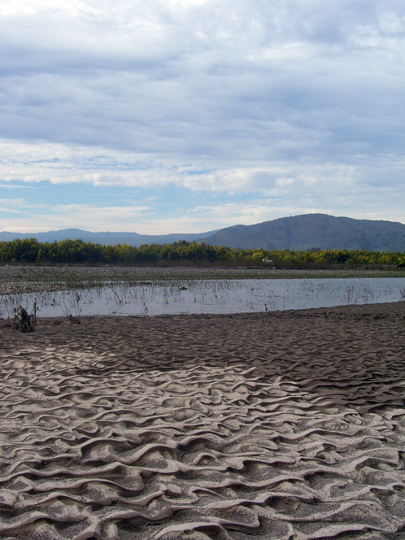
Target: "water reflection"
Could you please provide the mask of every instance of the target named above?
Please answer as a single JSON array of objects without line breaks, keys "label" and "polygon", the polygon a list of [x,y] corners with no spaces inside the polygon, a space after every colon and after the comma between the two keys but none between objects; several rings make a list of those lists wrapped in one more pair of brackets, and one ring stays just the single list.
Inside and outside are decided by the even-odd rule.
[{"label": "water reflection", "polygon": [[322,307],[331,307],[341,305],[379,303],[405,300],[405,279],[375,278],[348,278],[344,279],[227,280],[202,280],[141,283],[135,286],[113,283],[100,288],[12,295],[4,296],[0,299],[0,316],[5,317],[12,316],[15,307],[23,306],[30,312],[36,300],[38,317],[51,317],[67,315],[145,315],[210,313],[215,314],[224,313],[254,312]]}]

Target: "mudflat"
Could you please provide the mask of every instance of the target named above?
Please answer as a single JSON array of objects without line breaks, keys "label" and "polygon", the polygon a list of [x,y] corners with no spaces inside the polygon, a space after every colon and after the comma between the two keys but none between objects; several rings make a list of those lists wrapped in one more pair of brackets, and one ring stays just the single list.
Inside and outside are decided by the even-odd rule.
[{"label": "mudflat", "polygon": [[53,540],[214,539],[314,539],[331,538],[360,539],[405,538],[405,302],[386,304],[253,314],[138,317],[88,317],[75,324],[66,320],[40,320],[34,333],[22,334],[0,327],[0,442],[0,538]]}]

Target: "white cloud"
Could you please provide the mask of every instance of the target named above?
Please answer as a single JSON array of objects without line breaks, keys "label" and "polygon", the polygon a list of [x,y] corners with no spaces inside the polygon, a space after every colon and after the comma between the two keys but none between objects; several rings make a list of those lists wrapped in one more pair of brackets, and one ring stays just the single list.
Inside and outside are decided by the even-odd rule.
[{"label": "white cloud", "polygon": [[79,223],[81,228],[92,231],[126,231],[131,230],[134,222],[138,224],[150,213],[150,206],[142,205],[120,206],[108,206],[85,204],[59,204],[54,206],[47,204],[33,205],[22,199],[7,200],[0,200],[0,211],[9,214],[6,218],[0,218],[0,230],[7,230],[13,232],[40,232],[57,229],[77,228]]},{"label": "white cloud", "polygon": [[363,204],[365,192],[378,195],[377,200],[381,200],[381,193],[388,193],[395,200],[405,192],[404,174],[405,159],[392,156],[355,156],[350,164],[335,162],[315,163],[309,159],[298,162],[283,161],[265,162],[258,166],[245,160],[235,161],[233,168],[216,160],[210,161],[211,169],[206,170],[204,159],[196,158],[193,164],[178,164],[175,159],[165,156],[153,156],[99,147],[86,147],[53,143],[18,143],[2,140],[0,144],[0,181],[7,186],[7,182],[16,182],[21,185],[48,181],[52,184],[85,184],[100,186],[130,187],[148,189],[163,187],[184,188],[196,193],[235,195],[242,194],[253,194],[294,201],[303,193],[308,197],[327,200],[329,196],[357,197],[359,207]]},{"label": "white cloud", "polygon": [[7,199],[0,199],[0,213],[4,213],[13,215],[13,214],[18,216],[23,213],[23,209],[27,204],[25,200],[26,199],[11,198]]}]

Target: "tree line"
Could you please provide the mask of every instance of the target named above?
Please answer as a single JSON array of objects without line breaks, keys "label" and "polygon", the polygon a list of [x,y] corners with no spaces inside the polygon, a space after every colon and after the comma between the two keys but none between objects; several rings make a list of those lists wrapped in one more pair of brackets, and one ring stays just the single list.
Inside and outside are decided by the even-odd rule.
[{"label": "tree line", "polygon": [[306,251],[285,250],[237,249],[207,245],[203,242],[192,242],[180,241],[170,244],[146,244],[136,247],[124,244],[113,245],[104,245],[78,240],[69,240],[40,243],[35,238],[0,242],[0,263],[73,264],[140,264],[144,265],[157,264],[213,264],[263,266],[268,264],[263,259],[272,260],[275,266],[284,267],[322,268],[339,265],[350,267],[358,265],[394,265],[405,264],[405,253],[397,252],[381,252],[361,250],[326,250],[314,249]]}]

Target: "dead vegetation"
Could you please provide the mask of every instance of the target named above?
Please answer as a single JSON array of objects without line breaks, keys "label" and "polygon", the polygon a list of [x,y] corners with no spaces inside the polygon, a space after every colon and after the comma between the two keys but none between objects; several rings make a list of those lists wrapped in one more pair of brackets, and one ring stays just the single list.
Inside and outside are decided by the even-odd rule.
[{"label": "dead vegetation", "polygon": [[36,306],[34,306],[33,314],[30,314],[21,306],[17,313],[15,313],[14,318],[12,322],[12,326],[13,330],[24,333],[33,332],[35,328],[37,320],[36,317]]}]

